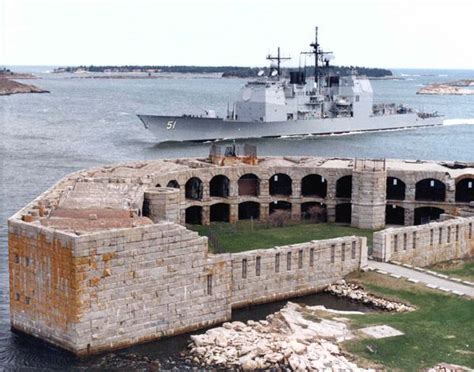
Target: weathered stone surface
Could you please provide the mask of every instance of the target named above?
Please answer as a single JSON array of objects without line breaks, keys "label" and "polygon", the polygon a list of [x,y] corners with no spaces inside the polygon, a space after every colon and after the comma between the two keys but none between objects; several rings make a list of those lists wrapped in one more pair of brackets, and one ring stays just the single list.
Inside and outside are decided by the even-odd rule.
[{"label": "weathered stone surface", "polygon": [[[260,220],[268,219],[271,203],[283,201],[291,203],[291,217],[299,220],[303,203],[326,204],[329,221],[335,221],[337,204],[353,202],[352,216],[357,226],[381,226],[384,222],[384,203],[395,203],[405,208],[405,224],[413,224],[415,208],[428,204],[415,198],[417,181],[434,178],[446,186],[446,200],[429,202],[429,206],[442,208],[446,213],[456,213],[458,207],[468,208],[468,203],[455,201],[456,181],[474,178],[474,166],[429,162],[387,161],[385,171],[375,172],[357,168],[353,159],[326,159],[307,157],[261,157],[257,165],[236,164],[231,166],[217,166],[204,159],[155,160],[101,167],[75,172],[62,180],[19,211],[9,221],[10,310],[12,327],[42,338],[79,354],[84,354],[123,347],[168,335],[192,330],[228,320],[233,307],[270,301],[317,291],[367,264],[366,239],[357,237],[346,237],[233,254],[212,255],[208,253],[207,240],[182,226],[186,221],[186,208],[202,207],[202,223],[209,223],[212,206],[219,202],[229,205],[229,221],[239,218],[239,204],[248,201],[259,202]],[[458,219],[442,222],[451,228],[451,242],[426,255],[426,230],[416,230],[416,249],[407,248],[407,260],[436,260],[452,256],[452,252],[466,252],[473,247],[472,223],[468,221],[469,229]],[[326,196],[303,195],[302,179],[309,174],[318,174],[326,181]],[[386,177],[396,177],[406,184],[405,200],[385,200],[384,181]],[[281,173],[291,177],[291,195],[270,195],[270,178]],[[239,178],[246,174],[254,174],[259,181],[258,195],[239,195]],[[354,176],[356,188],[350,196],[336,197],[336,182],[343,176]],[[227,176],[229,196],[211,196],[210,183],[214,176]],[[202,196],[199,201],[186,198],[186,184],[193,176],[201,180]],[[387,245],[392,232],[375,233],[374,246]],[[266,350],[267,345],[261,344],[258,352]],[[251,359],[260,366],[264,361]],[[220,345],[230,342],[222,338]]]}]

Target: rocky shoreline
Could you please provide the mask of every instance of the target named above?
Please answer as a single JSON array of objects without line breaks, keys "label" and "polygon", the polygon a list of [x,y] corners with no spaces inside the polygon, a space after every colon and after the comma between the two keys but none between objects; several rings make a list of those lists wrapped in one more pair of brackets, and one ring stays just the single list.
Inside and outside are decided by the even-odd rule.
[{"label": "rocky shoreline", "polygon": [[474,87],[474,80],[469,79],[460,80],[451,82],[433,84],[423,87],[417,91],[417,94],[434,95],[474,95],[474,89],[468,89],[468,87]]},{"label": "rocky shoreline", "polygon": [[[338,343],[357,337],[349,328],[349,320],[343,315],[352,314],[364,314],[360,312],[338,311],[327,309],[323,306],[304,306],[289,302],[284,308],[260,321],[249,321],[245,323],[237,321],[225,323],[220,327],[211,329],[203,334],[191,336],[192,342],[189,348],[188,357],[191,363],[206,367],[249,370],[276,368],[296,371],[305,370],[339,370],[364,371],[368,370],[356,365],[352,358],[341,350]],[[342,281],[328,287],[328,292],[370,305],[382,310],[400,312],[414,310],[411,306],[387,300],[368,294],[360,286]]]},{"label": "rocky shoreline", "polygon": [[49,93],[49,91],[36,87],[37,86],[21,83],[4,77],[0,77],[0,96],[16,94],[27,93]]}]

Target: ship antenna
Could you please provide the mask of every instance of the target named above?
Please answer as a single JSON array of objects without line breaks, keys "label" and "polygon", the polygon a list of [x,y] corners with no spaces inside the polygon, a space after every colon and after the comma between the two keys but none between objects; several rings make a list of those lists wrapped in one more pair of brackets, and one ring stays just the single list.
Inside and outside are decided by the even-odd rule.
[{"label": "ship antenna", "polygon": [[278,76],[281,76],[281,61],[284,60],[289,60],[292,58],[288,57],[282,57],[280,54],[280,47],[278,47],[277,50],[277,56],[272,56],[271,54],[267,55],[266,59],[272,61],[276,60],[277,62],[277,70]]}]

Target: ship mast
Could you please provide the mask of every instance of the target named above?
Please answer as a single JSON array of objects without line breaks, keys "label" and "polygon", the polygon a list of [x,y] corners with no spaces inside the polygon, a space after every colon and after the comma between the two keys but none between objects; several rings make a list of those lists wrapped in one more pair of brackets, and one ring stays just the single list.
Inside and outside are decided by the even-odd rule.
[{"label": "ship mast", "polygon": [[316,25],[315,30],[315,41],[309,45],[313,49],[308,52],[303,52],[300,54],[314,55],[314,78],[317,85],[318,92],[320,92],[320,77],[321,73],[319,67],[319,60],[321,59],[322,62],[326,62],[326,66],[330,65],[329,64],[329,59],[323,60],[324,55],[332,54],[332,52],[325,52],[320,49],[320,45],[318,42],[318,28]]},{"label": "ship mast", "polygon": [[309,45],[313,48],[313,49],[311,53],[314,54],[315,63],[314,68],[314,72],[315,82],[317,82],[318,89],[319,87],[319,78],[318,63],[319,55],[320,55],[318,39],[318,28],[316,25],[315,30],[315,41]]},{"label": "ship mast", "polygon": [[280,54],[280,47],[278,47],[277,50],[277,56],[272,56],[271,54],[267,55],[266,59],[272,61],[277,61],[277,70],[278,76],[281,76],[281,61],[284,60],[289,60],[292,58],[288,57],[282,57]]}]

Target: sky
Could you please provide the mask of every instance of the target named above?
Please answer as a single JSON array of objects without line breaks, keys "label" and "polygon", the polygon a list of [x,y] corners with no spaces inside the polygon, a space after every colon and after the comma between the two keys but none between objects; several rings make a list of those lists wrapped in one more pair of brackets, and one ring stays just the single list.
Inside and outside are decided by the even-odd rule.
[{"label": "sky", "polygon": [[334,64],[389,68],[429,68],[474,69],[474,0],[204,0],[0,0],[0,65],[126,65],[212,65],[263,66],[267,64],[265,56],[280,46],[284,54],[293,57],[285,66],[298,66],[301,52],[309,49],[309,43],[314,39],[314,27],[319,26],[319,40],[324,50],[335,52]]}]

